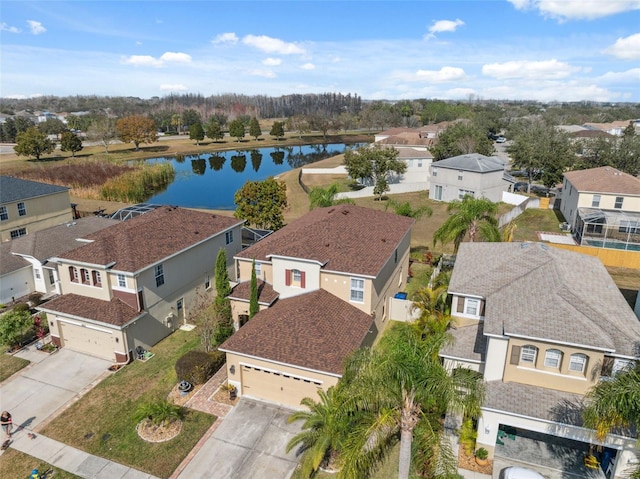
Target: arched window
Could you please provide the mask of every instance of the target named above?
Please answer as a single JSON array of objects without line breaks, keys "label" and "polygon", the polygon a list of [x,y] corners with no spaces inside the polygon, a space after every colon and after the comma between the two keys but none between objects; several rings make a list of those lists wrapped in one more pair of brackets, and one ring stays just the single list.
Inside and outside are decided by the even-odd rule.
[{"label": "arched window", "polygon": [[588,357],[585,354],[577,353],[571,355],[570,359],[569,370],[575,372],[582,373],[585,371]]},{"label": "arched window", "polygon": [[90,284],[90,274],[88,270],[83,268],[82,270],[81,268],[81,275],[83,284]]},{"label": "arched window", "polygon": [[561,362],[563,353],[559,350],[555,349],[548,349],[545,354],[545,359],[544,363],[545,367],[554,368],[559,369]]},{"label": "arched window", "polygon": [[520,360],[524,363],[535,364],[538,348],[534,346],[530,345],[522,346]]},{"label": "arched window", "polygon": [[70,281],[75,282],[79,282],[78,272],[77,268],[73,267],[74,266],[69,266],[69,271]]},{"label": "arched window", "polygon": [[101,285],[101,275],[100,271],[93,270],[92,272],[93,280],[93,285],[96,286],[100,287]]}]

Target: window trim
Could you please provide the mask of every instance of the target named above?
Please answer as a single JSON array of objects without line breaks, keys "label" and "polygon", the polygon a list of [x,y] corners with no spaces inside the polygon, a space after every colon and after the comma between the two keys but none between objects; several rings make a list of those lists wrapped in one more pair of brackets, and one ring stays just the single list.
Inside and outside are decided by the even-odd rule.
[{"label": "window trim", "polygon": [[119,289],[120,288],[126,288],[127,286],[126,276],[124,274],[120,273],[116,273],[116,275]]},{"label": "window trim", "polygon": [[261,279],[262,275],[262,263],[260,262],[254,262],[254,270],[257,278],[260,279]]},{"label": "window trim", "polygon": [[[465,298],[464,310],[464,314],[466,314],[472,316],[480,316],[480,310],[481,300],[480,300],[476,298]],[[476,305],[475,312],[469,312],[468,309],[472,303]]]},{"label": "window trim", "polygon": [[[560,369],[562,362],[563,356],[563,352],[558,349],[552,348],[545,351],[544,367],[555,369]],[[553,365],[553,361],[557,361],[557,364]],[[555,358],[552,356],[556,356]]]},{"label": "window trim", "polygon": [[165,284],[164,272],[163,265],[161,262],[160,264],[156,264],[154,267],[154,272],[156,284],[156,287],[159,287]]},{"label": "window trim", "polygon": [[[537,359],[538,351],[538,347],[531,345],[522,345],[520,353],[520,363],[523,363],[535,365]],[[526,359],[530,357],[532,359]]]},{"label": "window trim", "polygon": [[80,271],[80,275],[82,284],[86,285],[90,285],[91,283],[91,276],[88,269],[84,268],[83,267]]},{"label": "window trim", "polygon": [[624,197],[622,196],[619,196],[615,197],[614,205],[614,209],[622,209],[624,200]]},{"label": "window trim", "polygon": [[[570,372],[581,373],[585,373],[586,367],[588,360],[588,355],[581,353],[575,353],[570,355],[569,370]],[[578,364],[582,365],[580,369],[573,369],[574,364]],[[582,362],[579,361],[574,363],[574,360],[579,358]]]},{"label": "window trim", "polygon": [[600,206],[601,199],[601,195],[597,194],[594,194],[592,197],[592,203],[591,207],[595,208],[599,208]]},{"label": "window trim", "polygon": [[443,192],[443,188],[442,185],[434,185],[434,199],[438,201],[442,201]]},{"label": "window trim", "polygon": [[26,216],[27,214],[26,208],[26,204],[23,202],[19,202],[18,204],[17,202],[17,207],[18,215],[19,217]]},{"label": "window trim", "polygon": [[210,289],[211,287],[210,275],[206,274],[208,275],[205,275],[205,279],[204,284],[206,290]]},{"label": "window trim", "polygon": [[228,245],[234,242],[233,234],[233,230],[230,230],[225,232],[225,244]]},{"label": "window trim", "polygon": [[102,285],[102,277],[101,272],[97,270],[93,270],[92,273],[93,285],[97,287],[101,287]]},{"label": "window trim", "polygon": [[[350,301],[358,303],[364,303],[365,283],[364,279],[360,278],[350,278]],[[354,293],[356,293],[356,297],[354,297]]]},{"label": "window trim", "polygon": [[77,268],[73,266],[69,266],[69,269],[70,281],[75,283],[79,283],[79,275],[78,270]]},{"label": "window trim", "polygon": [[27,235],[27,231],[25,227],[21,228],[20,228],[10,231],[10,235],[11,239],[16,239]]},{"label": "window trim", "polygon": [[0,221],[8,221],[9,219],[8,210],[6,206],[5,205],[1,205],[0,208]]}]

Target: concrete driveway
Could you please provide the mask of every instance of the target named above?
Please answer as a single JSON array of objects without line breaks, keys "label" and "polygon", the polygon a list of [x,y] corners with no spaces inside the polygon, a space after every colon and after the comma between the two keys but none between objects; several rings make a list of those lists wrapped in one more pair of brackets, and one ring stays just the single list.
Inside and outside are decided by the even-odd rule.
[{"label": "concrete driveway", "polygon": [[288,409],[250,399],[242,398],[214,432],[209,440],[205,443],[178,477],[182,479],[200,478],[217,479],[286,479],[290,477],[297,463],[295,451],[285,455],[285,447],[289,440],[300,431],[300,423],[288,424],[287,419],[292,411]]},{"label": "concrete driveway", "polygon": [[12,415],[15,427],[21,426],[32,430],[85,389],[104,375],[111,374],[106,370],[112,363],[108,361],[63,348],[51,355],[40,351],[27,351],[17,354],[31,360],[32,364],[21,371],[15,376],[5,381],[0,387],[0,409],[9,411]]}]

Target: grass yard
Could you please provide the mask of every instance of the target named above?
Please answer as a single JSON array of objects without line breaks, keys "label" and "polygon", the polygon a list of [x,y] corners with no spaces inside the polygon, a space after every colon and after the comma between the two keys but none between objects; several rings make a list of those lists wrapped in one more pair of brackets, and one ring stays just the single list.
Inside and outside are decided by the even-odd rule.
[{"label": "grass yard", "polygon": [[517,226],[514,236],[514,241],[539,241],[536,231],[555,232],[560,233],[559,224],[565,221],[561,213],[558,211],[550,209],[532,209],[527,210],[514,221]]},{"label": "grass yard", "polygon": [[198,347],[200,340],[196,330],[188,332],[179,330],[152,348],[153,358],[145,362],[135,361],[103,381],[45,427],[42,434],[95,455],[119,462],[162,478],[169,477],[208,429],[215,420],[214,416],[195,411],[188,410],[181,432],[176,438],[164,443],[148,443],[139,438],[135,428],[136,424],[132,417],[139,405],[160,398],[166,398],[177,381],[174,366],[177,359],[185,353]]},{"label": "grass yard", "polygon": [[[371,479],[387,479],[397,477],[398,473],[400,443],[398,442],[392,449],[389,455],[378,470],[373,474],[371,475]],[[320,471],[313,476],[316,479],[334,479],[336,474],[331,474]]]},{"label": "grass yard", "polygon": [[50,470],[54,472],[53,476],[57,479],[80,479],[80,477],[63,470],[54,467],[49,464],[31,456],[23,453],[9,447],[0,457],[0,472],[4,478],[19,479],[25,479],[29,477],[33,469],[37,469],[41,474]]},{"label": "grass yard", "polygon": [[[0,354],[0,383],[25,367],[30,364],[30,361],[8,354]],[[0,345],[0,349],[3,351],[7,349],[6,347]]]}]

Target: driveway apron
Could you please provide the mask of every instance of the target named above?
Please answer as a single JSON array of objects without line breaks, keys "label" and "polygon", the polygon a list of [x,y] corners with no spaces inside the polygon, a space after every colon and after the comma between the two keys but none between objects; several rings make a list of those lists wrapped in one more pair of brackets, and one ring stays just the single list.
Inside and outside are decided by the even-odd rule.
[{"label": "driveway apron", "polygon": [[297,464],[295,451],[285,454],[286,445],[291,438],[300,431],[300,423],[289,424],[287,420],[292,410],[242,397],[239,402],[225,418],[209,439],[195,455],[179,476],[179,479],[189,479],[198,477],[214,479],[285,479],[290,477]]}]

